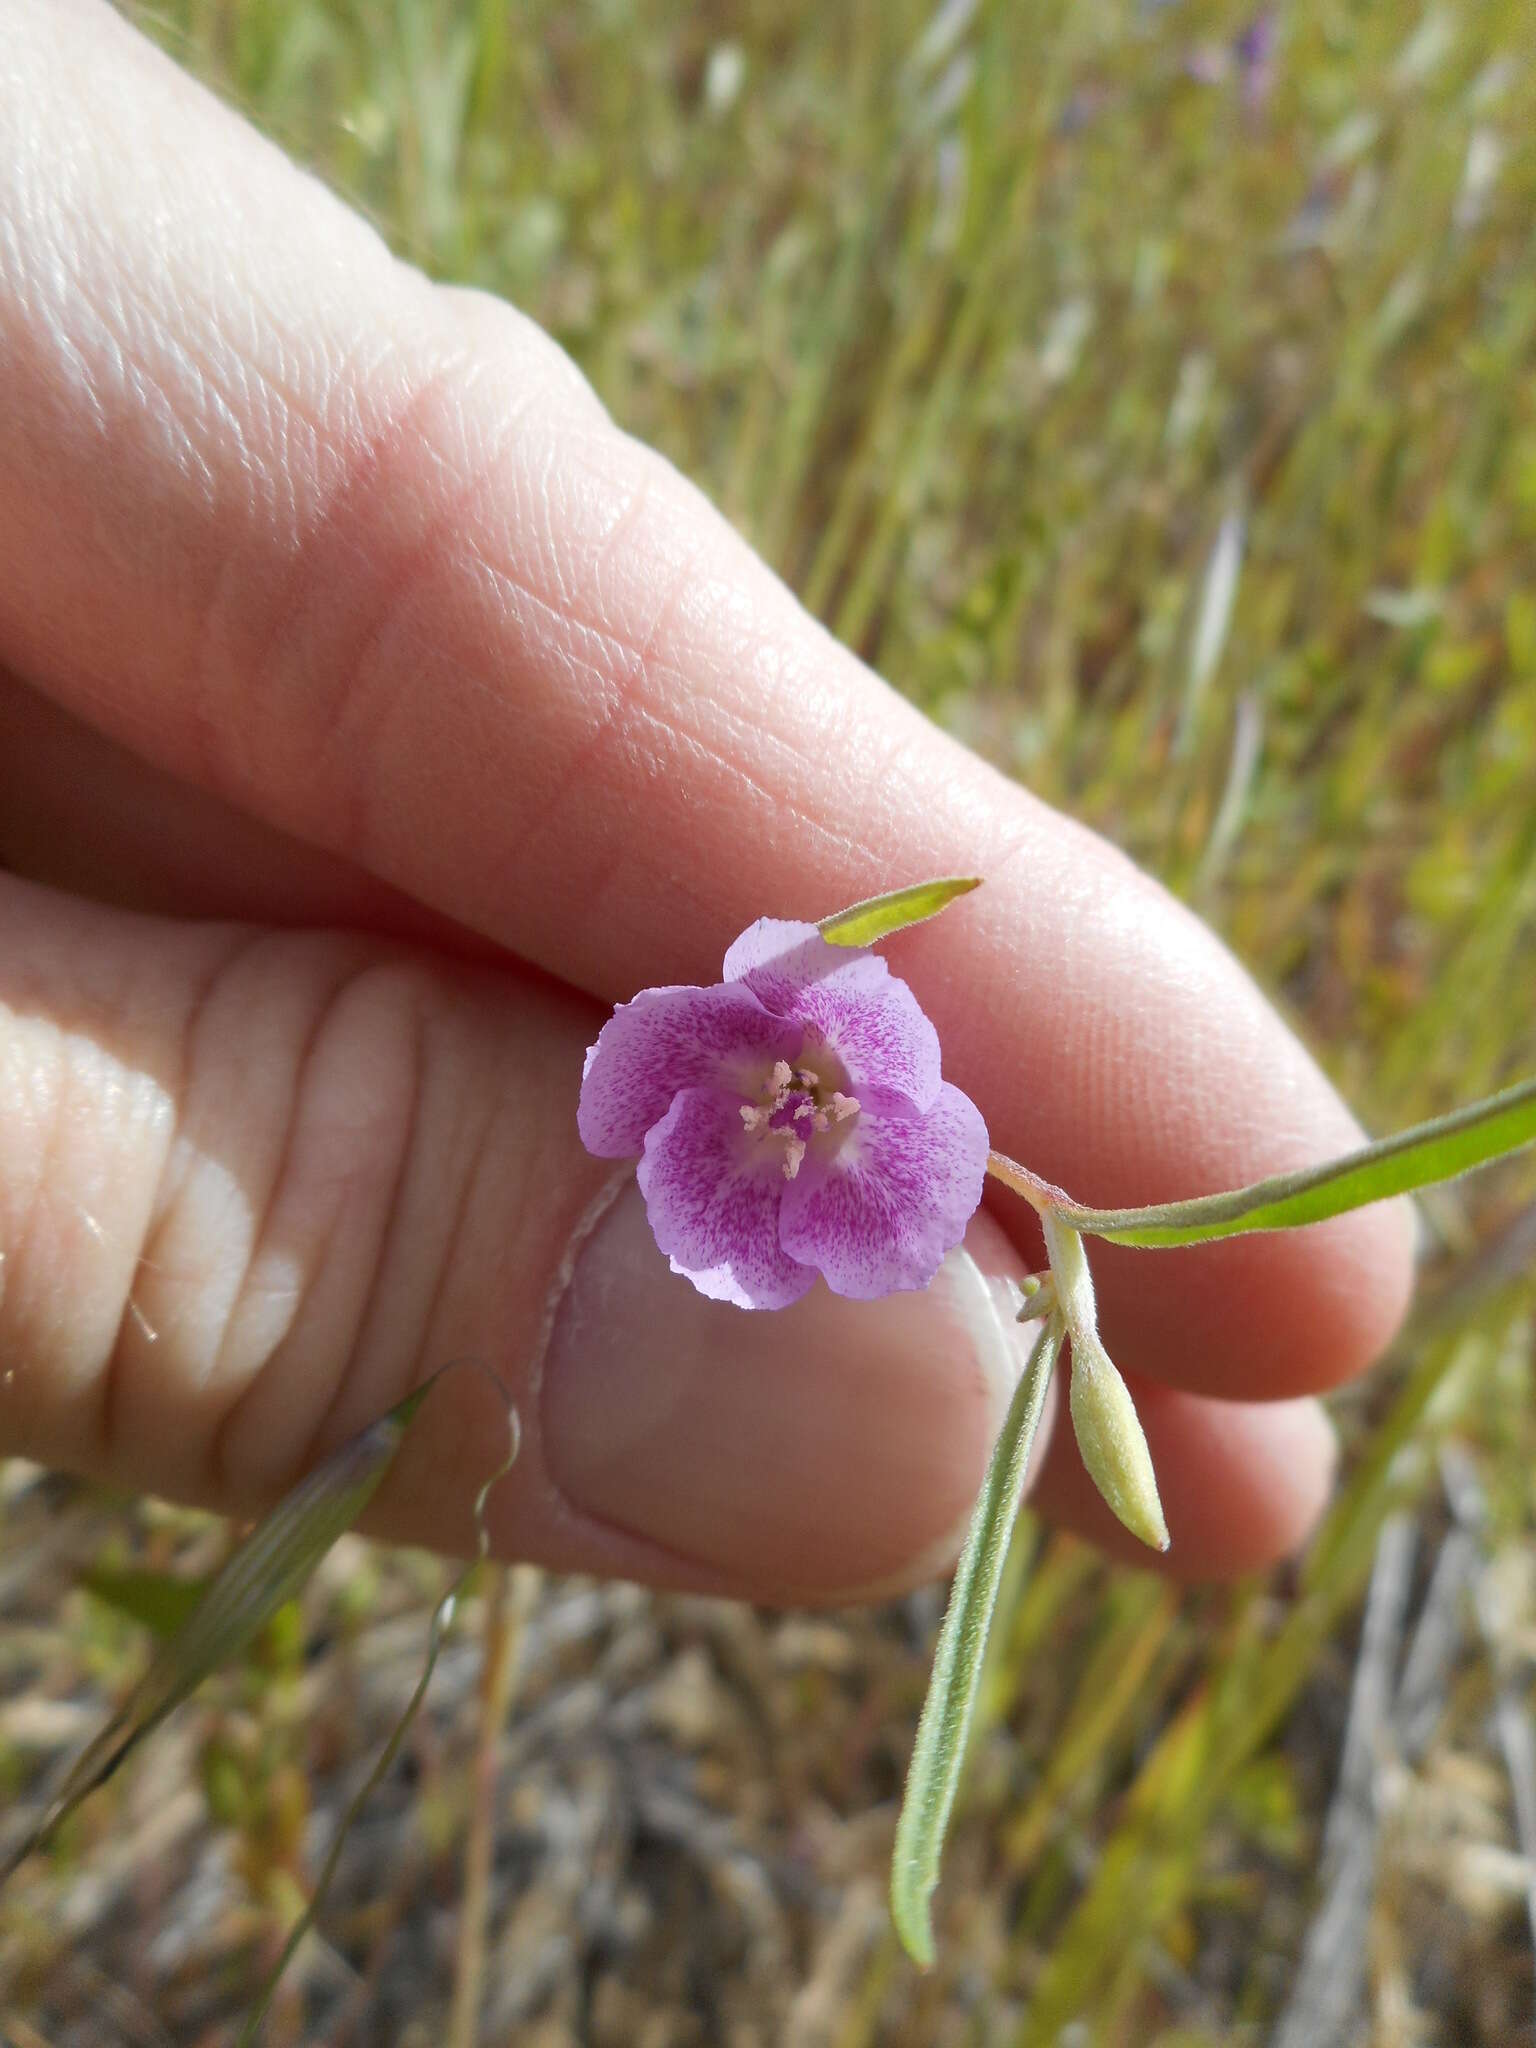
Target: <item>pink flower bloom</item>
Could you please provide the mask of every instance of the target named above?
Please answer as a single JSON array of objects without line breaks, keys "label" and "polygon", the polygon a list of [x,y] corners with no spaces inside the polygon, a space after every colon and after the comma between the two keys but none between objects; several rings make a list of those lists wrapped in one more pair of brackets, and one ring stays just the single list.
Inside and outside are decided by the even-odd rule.
[{"label": "pink flower bloom", "polygon": [[618,1008],[587,1055],[578,1112],[580,1136],[599,1157],[641,1156],[637,1176],[658,1245],[703,1294],[750,1308],[783,1307],[808,1291],[819,1271],[835,1293],[861,1300],[927,1285],[980,1202],[989,1145],[982,1117],[964,1093],[942,1080],[938,1036],[908,987],[874,953],[830,946],[811,924],[760,919],[731,946],[719,986],[648,989]]}]

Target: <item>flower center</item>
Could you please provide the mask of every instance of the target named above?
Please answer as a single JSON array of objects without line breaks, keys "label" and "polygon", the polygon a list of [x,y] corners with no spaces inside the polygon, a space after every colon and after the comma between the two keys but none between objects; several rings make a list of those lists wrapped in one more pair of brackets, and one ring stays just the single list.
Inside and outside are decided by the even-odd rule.
[{"label": "flower center", "polygon": [[859,1101],[826,1082],[811,1066],[793,1066],[781,1059],[774,1066],[756,1103],[743,1103],[739,1112],[748,1135],[784,1143],[782,1170],[786,1180],[795,1179],[812,1138],[848,1123],[859,1112]]}]

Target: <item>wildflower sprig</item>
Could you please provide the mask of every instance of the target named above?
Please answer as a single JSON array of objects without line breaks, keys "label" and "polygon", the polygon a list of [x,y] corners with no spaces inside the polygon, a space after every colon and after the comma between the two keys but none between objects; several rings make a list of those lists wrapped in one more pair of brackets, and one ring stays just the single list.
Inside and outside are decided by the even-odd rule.
[{"label": "wildflower sprig", "polygon": [[[907,1952],[926,1965],[934,1953],[929,1907],[964,1758],[1004,1567],[1035,1439],[1058,1358],[1070,1344],[1069,1412],[1086,1468],[1119,1520],[1154,1549],[1170,1543],[1149,1452],[1129,1390],[1101,1342],[1086,1239],[1154,1249],[1305,1225],[1458,1175],[1536,1140],[1536,1079],[1330,1163],[1227,1192],[1149,1208],[1092,1209],[992,1147],[978,1107],[943,1076],[938,1036],[910,989],[869,948],[979,886],[972,876],[907,886],[811,924],[760,918],[728,949],[719,985],[648,989],[616,1011],[587,1055],[577,1116],[582,1140],[601,1157],[638,1157],[637,1178],[659,1246],[700,1292],[753,1310],[788,1305],[822,1280],[854,1300],[925,1287],[962,1236],[990,1177],[1024,1198],[1040,1216],[1048,1269],[1023,1282],[1017,1320],[1028,1329],[1025,1361],[973,1512],[940,1633],[895,1838],[891,1893],[894,1923]],[[438,1374],[303,1479],[203,1589],[186,1589],[142,1680],[0,1862],[0,1885],[213,1669],[240,1653],[374,1495]],[[242,2041],[252,2040],[277,1977],[313,1920],[353,1814],[394,1756],[426,1687],[462,1581],[457,1579],[432,1615],[424,1672],[402,1719],[343,1820],[314,1890],[250,2016]],[[487,1551],[486,1497],[517,1452],[517,1417],[509,1408],[507,1454],[473,1505],[479,1555]]]},{"label": "wildflower sprig", "polygon": [[602,1156],[640,1155],[638,1179],[659,1246],[702,1293],[754,1308],[787,1305],[823,1276],[834,1291],[858,1298],[926,1285],[965,1230],[988,1175],[1024,1198],[1040,1216],[1049,1268],[1026,1285],[1018,1320],[1037,1327],[969,1526],[938,1642],[896,1835],[891,1888],[893,1918],[904,1947],[923,1965],[934,1958],[929,1906],[963,1761],[1003,1569],[1055,1363],[1070,1343],[1069,1413],[1086,1470],[1121,1523],[1155,1550],[1170,1544],[1147,1443],[1129,1389],[1101,1342],[1086,1237],[1150,1249],[1196,1244],[1251,1231],[1297,1228],[1459,1175],[1536,1140],[1536,1080],[1331,1162],[1223,1193],[1148,1208],[1092,1209],[991,1146],[977,1108],[941,1076],[938,1037],[909,990],[867,948],[979,886],[975,876],[909,885],[807,925],[760,919],[729,950],[718,986],[648,990],[617,1011],[588,1055],[578,1118],[584,1141]]}]

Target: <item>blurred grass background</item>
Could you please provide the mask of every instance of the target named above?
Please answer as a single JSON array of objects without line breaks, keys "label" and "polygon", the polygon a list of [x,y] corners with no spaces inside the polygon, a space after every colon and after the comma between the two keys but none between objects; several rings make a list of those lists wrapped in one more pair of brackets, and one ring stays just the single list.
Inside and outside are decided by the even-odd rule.
[{"label": "blurred grass background", "polygon": [[[1305,0],[1259,13],[1218,0],[898,0],[840,9],[802,0],[674,7],[661,0],[133,0],[129,14],[434,273],[512,296],[571,350],[617,418],[697,478],[818,612],[936,719],[1123,846],[1210,917],[1284,1006],[1373,1128],[1398,1127],[1536,1069],[1536,23],[1523,0],[1403,8]],[[464,1633],[272,2020],[272,2041],[1007,2048],[1536,2042],[1532,1329],[1536,1172],[1526,1158],[1432,1199],[1422,1310],[1385,1370],[1335,1403],[1348,1448],[1340,1502],[1300,1571],[1234,1592],[1178,1595],[1026,1526],[939,1907],[940,1967],[920,1981],[884,1928],[884,1863],[938,1610],[935,1596],[836,1623],[518,1580],[519,1695],[507,1736],[477,1734],[477,1640]],[[223,2041],[322,1854],[329,1822],[411,1682],[434,1565],[346,1543],[306,1604],[69,1827],[46,1868],[0,1900],[0,2011],[15,2042]],[[122,1609],[78,1588],[83,1563],[193,1568],[223,1541],[208,1522],[11,1469],[4,1545],[0,1781],[17,1796],[118,1697],[145,1640]],[[475,1808],[494,1812],[482,2012],[444,2021],[464,1964],[462,1838]]]}]

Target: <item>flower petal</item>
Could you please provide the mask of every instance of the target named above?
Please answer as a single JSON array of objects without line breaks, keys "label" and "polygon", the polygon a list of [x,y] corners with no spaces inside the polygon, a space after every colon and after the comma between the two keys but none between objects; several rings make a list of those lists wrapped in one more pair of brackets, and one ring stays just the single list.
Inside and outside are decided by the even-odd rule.
[{"label": "flower petal", "polygon": [[[800,948],[821,937],[815,924],[762,917],[754,922],[729,947],[722,966],[726,983],[747,981],[771,1009],[782,1012],[803,978],[795,963]],[[825,947],[829,960],[855,964],[876,958],[866,951]]]},{"label": "flower petal", "polygon": [[675,1270],[689,1278],[702,1294],[747,1308],[779,1308],[801,1297],[815,1281],[815,1269],[791,1258],[780,1244],[779,1211],[784,1194],[793,1184],[783,1178],[781,1149],[745,1133],[736,1100],[718,1090],[693,1087],[680,1093],[665,1115],[647,1134],[637,1177],[653,1233]]},{"label": "flower petal", "polygon": [[931,1110],[913,1116],[897,1098],[871,1098],[837,1151],[826,1158],[809,1157],[797,1178],[785,1186],[779,1221],[780,1242],[791,1258],[820,1269],[834,1293],[869,1300],[893,1291],[926,1287],[947,1251],[958,1243],[982,1196],[989,1139],[979,1111],[959,1089],[944,1083]]},{"label": "flower petal", "polygon": [[641,1152],[646,1132],[664,1117],[679,1090],[712,1083],[738,1088],[744,1098],[755,1097],[776,1060],[796,1058],[801,1032],[766,1010],[749,988],[740,983],[701,988],[678,986],[645,990],[617,1009],[587,1053],[577,1115],[579,1134],[587,1150],[601,1157],[630,1157]]},{"label": "flower petal", "polygon": [[841,1061],[855,1096],[878,1087],[898,1091],[921,1111],[936,1103],[942,1082],[938,1035],[906,983],[890,973],[886,961],[874,952],[829,946],[814,925],[762,918],[739,937],[725,956],[726,985],[746,985],[770,1012],[800,1021],[825,1042]]}]

